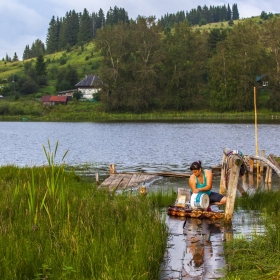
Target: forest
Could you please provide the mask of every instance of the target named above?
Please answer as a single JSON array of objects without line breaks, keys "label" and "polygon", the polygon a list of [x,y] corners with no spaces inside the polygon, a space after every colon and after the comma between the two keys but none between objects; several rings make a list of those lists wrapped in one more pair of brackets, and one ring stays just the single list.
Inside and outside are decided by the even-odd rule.
[{"label": "forest", "polygon": [[[39,87],[48,85],[48,80],[55,79],[56,91],[72,88],[82,77],[77,71],[75,65],[68,65],[66,55],[78,49],[83,50],[89,42],[94,44],[94,54],[101,57],[101,62],[94,68],[94,73],[99,75],[103,83],[98,99],[108,112],[132,112],[136,113],[166,110],[184,111],[193,110],[205,110],[221,112],[243,112],[252,110],[254,106],[253,89],[257,88],[258,107],[279,112],[280,108],[279,79],[280,53],[279,33],[280,29],[280,18],[278,14],[268,14],[264,12],[257,18],[238,20],[239,15],[237,5],[231,7],[199,7],[189,12],[166,15],[159,20],[154,17],[139,17],[135,20],[129,19],[125,9],[115,7],[108,12],[106,18],[102,10],[90,16],[85,8],[83,13],[78,14],[74,11],[66,13],[66,17],[62,19],[52,18],[47,33],[46,46],[37,41],[30,50],[26,45],[24,68],[25,74],[18,78],[24,86],[27,80],[35,86],[30,91],[30,84],[22,94],[40,92]],[[54,71],[51,59],[45,57],[59,51],[63,52],[59,60],[62,69]],[[220,23],[220,28],[216,23],[203,24],[214,19]],[[28,55],[37,59],[34,67]],[[194,15],[197,15],[198,25],[193,25]],[[88,64],[94,55],[85,57]]]},{"label": "forest", "polygon": [[168,109],[177,110],[206,109],[223,112],[228,111],[248,111],[253,109],[253,90],[255,86],[258,91],[258,104],[263,108],[279,111],[280,107],[279,84],[280,46],[279,42],[280,18],[276,15],[271,18],[260,23],[250,19],[235,24],[230,28],[205,30],[193,28],[187,20],[174,25],[170,32],[164,33],[161,25],[155,22],[153,18],[138,18],[138,22],[132,22],[128,25],[122,23],[112,26],[106,26],[98,32],[95,41],[96,48],[101,51],[103,59],[100,69],[100,75],[104,83],[101,95],[101,99],[106,105],[109,110],[138,111]]}]

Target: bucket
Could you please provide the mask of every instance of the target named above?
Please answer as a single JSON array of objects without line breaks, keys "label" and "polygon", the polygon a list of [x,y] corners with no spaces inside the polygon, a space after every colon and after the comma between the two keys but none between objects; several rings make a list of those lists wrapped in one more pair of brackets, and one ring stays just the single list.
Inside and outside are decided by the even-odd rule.
[{"label": "bucket", "polygon": [[209,205],[209,196],[207,194],[203,193],[193,193],[191,197],[191,207],[194,209],[207,209]]}]

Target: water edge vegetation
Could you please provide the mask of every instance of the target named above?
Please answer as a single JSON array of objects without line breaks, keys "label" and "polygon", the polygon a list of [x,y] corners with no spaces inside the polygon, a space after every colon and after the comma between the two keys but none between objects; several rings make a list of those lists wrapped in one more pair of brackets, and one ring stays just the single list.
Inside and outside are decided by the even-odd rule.
[{"label": "water edge vegetation", "polygon": [[241,236],[225,243],[225,254],[227,266],[227,279],[237,280],[256,279],[280,279],[280,273],[279,269],[280,263],[280,217],[279,213],[280,208],[279,204],[280,198],[280,190],[257,190],[255,193],[244,197],[237,198],[235,207],[240,207],[246,210],[260,210],[261,212],[265,227],[265,232],[262,236],[257,234],[252,237],[252,240],[247,240]]},{"label": "water edge vegetation", "polygon": [[[254,111],[244,112],[237,112],[233,111],[224,113],[207,110],[176,111],[170,110],[154,110],[150,112],[137,113],[125,112],[107,112],[101,102],[91,102],[87,101],[83,102],[74,101],[70,102],[66,105],[50,106],[43,106],[40,99],[39,101],[34,98],[29,99],[23,98],[21,102],[12,100],[0,100],[0,121],[22,121],[23,119],[33,121],[151,121],[163,121],[165,120],[170,121],[191,120],[198,121],[217,120],[234,121],[238,122],[243,120],[253,122],[255,117]],[[258,112],[258,121],[268,121],[272,120],[275,122],[280,119],[280,113],[265,109],[260,109]]]},{"label": "water edge vegetation", "polygon": [[85,177],[77,175],[72,168],[54,164],[55,152],[51,152],[44,148],[49,163],[47,166],[35,167],[0,166],[1,192],[0,204],[2,209],[0,217],[0,252],[1,256],[0,265],[1,279],[128,279],[158,279],[159,272],[166,246],[168,231],[161,211],[162,207],[174,200],[174,193],[166,194],[161,193],[142,196],[125,193],[116,195],[105,190],[97,190],[97,186]]}]

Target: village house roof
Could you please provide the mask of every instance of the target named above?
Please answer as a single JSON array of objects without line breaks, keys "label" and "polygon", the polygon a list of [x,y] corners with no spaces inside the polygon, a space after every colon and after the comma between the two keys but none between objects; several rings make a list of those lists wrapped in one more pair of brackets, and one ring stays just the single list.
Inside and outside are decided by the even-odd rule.
[{"label": "village house roof", "polygon": [[51,102],[63,102],[67,103],[67,96],[51,96],[50,99]]},{"label": "village house roof", "polygon": [[50,102],[50,97],[52,96],[42,96],[42,100],[43,104],[45,102]]},{"label": "village house roof", "polygon": [[95,87],[99,88],[101,86],[101,82],[99,76],[95,75],[89,75],[87,76],[81,81],[75,85],[75,87],[79,87],[80,88],[85,87],[89,88],[87,87]]},{"label": "village house roof", "polygon": [[68,96],[42,96],[42,102],[45,103],[63,103],[67,104],[68,98]]}]

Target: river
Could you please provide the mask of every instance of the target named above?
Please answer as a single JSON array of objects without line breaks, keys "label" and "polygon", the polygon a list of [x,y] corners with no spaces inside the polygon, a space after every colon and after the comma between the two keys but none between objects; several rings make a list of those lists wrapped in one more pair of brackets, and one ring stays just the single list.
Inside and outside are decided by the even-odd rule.
[{"label": "river", "polygon": [[[185,172],[193,161],[200,159],[205,167],[215,166],[222,161],[223,148],[237,149],[248,155],[255,154],[255,129],[254,124],[211,123],[171,122],[160,123],[152,122],[116,122],[110,123],[84,122],[0,122],[0,132],[1,150],[0,165],[14,164],[20,166],[29,166],[46,164],[46,159],[42,146],[47,146],[49,140],[53,151],[58,140],[58,150],[56,160],[60,162],[65,151],[69,150],[64,162],[71,165],[80,165],[89,164],[98,168],[108,168],[109,164],[114,163],[118,171],[166,171]],[[280,124],[259,124],[258,129],[258,144],[259,150],[265,150],[267,154],[271,153],[280,156]]]}]

